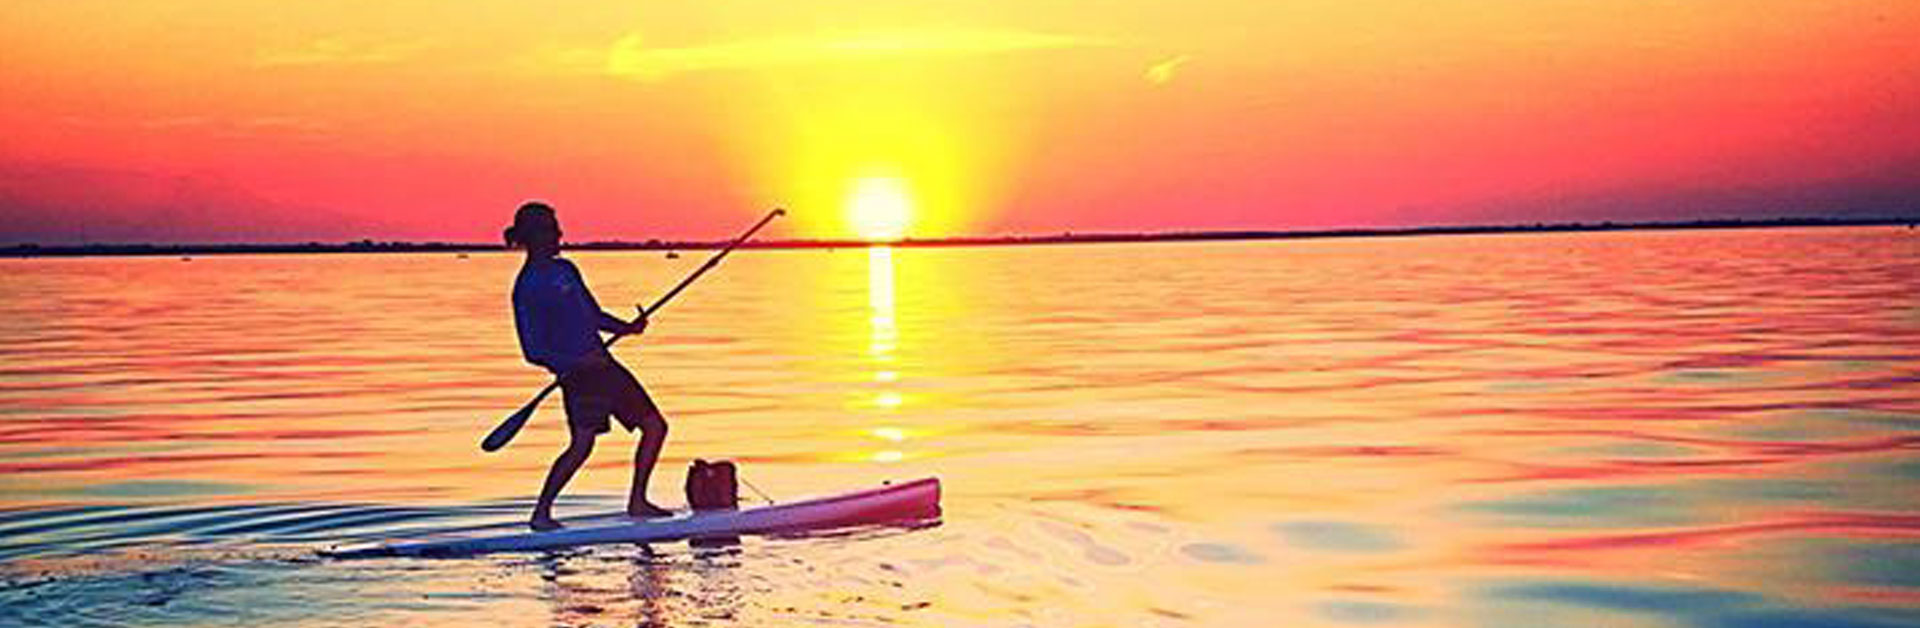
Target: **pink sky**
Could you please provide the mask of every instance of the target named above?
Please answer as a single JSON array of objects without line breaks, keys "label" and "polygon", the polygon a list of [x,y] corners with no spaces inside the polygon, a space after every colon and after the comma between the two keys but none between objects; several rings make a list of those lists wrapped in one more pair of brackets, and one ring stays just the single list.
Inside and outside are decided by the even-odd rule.
[{"label": "pink sky", "polygon": [[491,241],[521,199],[552,200],[574,239],[720,238],[773,205],[791,207],[796,219],[779,237],[859,236],[856,189],[902,189],[906,234],[916,236],[1717,218],[1721,217],[1920,215],[1920,4],[1806,1],[1597,3],[1514,0],[1466,2],[1197,0],[1193,2],[1066,2],[578,3],[564,13],[515,3],[389,2],[346,11],[333,3],[206,2],[187,9],[134,1],[0,5],[0,102],[0,243],[284,241],[370,239]]}]

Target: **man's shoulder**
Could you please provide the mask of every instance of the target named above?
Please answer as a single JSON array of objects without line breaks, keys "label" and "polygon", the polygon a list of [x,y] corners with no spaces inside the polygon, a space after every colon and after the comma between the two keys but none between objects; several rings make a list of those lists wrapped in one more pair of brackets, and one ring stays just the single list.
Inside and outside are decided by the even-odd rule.
[{"label": "man's shoulder", "polygon": [[531,262],[523,265],[515,280],[514,288],[516,293],[526,290],[535,290],[548,288],[569,282],[573,277],[577,277],[578,272],[567,260],[554,259]]},{"label": "man's shoulder", "polygon": [[540,277],[566,278],[570,277],[575,278],[580,277],[580,271],[570,260],[559,257],[553,257],[535,263],[529,264],[523,269],[523,273],[533,273]]},{"label": "man's shoulder", "polygon": [[555,275],[578,275],[578,269],[572,262],[564,258],[555,257],[548,259],[528,262],[521,267],[519,278],[536,278]]},{"label": "man's shoulder", "polygon": [[553,281],[556,285],[560,285],[565,289],[583,289],[585,284],[584,277],[576,266],[569,260],[562,258],[556,257],[549,260],[552,264]]}]

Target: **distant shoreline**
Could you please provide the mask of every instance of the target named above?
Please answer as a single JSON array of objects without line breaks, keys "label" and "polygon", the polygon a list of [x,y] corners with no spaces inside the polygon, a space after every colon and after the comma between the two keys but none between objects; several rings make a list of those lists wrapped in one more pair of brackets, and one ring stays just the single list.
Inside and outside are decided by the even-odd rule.
[{"label": "distant shoreline", "polygon": [[[1062,233],[1050,235],[935,238],[877,242],[854,239],[822,240],[772,240],[747,242],[742,248],[777,249],[859,248],[882,244],[903,248],[1157,242],[1265,240],[1491,234],[1661,230],[1688,230],[1804,227],[1903,226],[1913,230],[1920,217],[1891,217],[1883,218],[1788,218],[1757,220],[1736,219],[1659,222],[1581,222],[1498,225],[1299,230],[1178,231],[1143,233]],[[113,244],[51,245],[23,244],[0,247],[0,257],[179,256],[245,254],[475,252],[505,251],[505,247],[494,244],[441,242],[359,241],[337,243]],[[712,249],[726,245],[727,241],[678,241],[648,240],[643,242],[609,241],[567,244],[567,250],[602,251],[666,251]]]}]

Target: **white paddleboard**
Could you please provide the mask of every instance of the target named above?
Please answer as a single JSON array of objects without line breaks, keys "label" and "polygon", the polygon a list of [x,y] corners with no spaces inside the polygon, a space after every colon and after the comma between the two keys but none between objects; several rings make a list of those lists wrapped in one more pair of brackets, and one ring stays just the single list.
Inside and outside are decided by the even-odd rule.
[{"label": "white paddleboard", "polygon": [[618,518],[618,523],[503,535],[340,548],[321,551],[322,556],[337,558],[357,558],[403,556],[432,557],[463,556],[496,552],[533,551],[612,543],[638,543],[684,539],[819,530],[851,526],[929,521],[940,517],[940,483],[931,477],[903,483],[894,483],[871,489],[793,502],[734,510],[685,512],[670,516],[650,519]]}]

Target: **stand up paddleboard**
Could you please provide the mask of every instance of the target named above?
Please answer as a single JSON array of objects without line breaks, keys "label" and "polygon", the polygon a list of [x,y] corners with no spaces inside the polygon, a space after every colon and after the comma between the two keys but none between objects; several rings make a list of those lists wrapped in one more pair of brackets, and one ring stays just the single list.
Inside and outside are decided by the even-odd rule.
[{"label": "stand up paddleboard", "polygon": [[333,558],[407,557],[453,557],[498,552],[533,551],[613,543],[635,543],[773,533],[815,531],[849,526],[927,522],[940,517],[940,487],[938,479],[932,477],[860,491],[794,502],[736,510],[684,512],[672,516],[648,519],[619,518],[620,523],[506,535],[343,548],[321,551],[321,555]]}]

